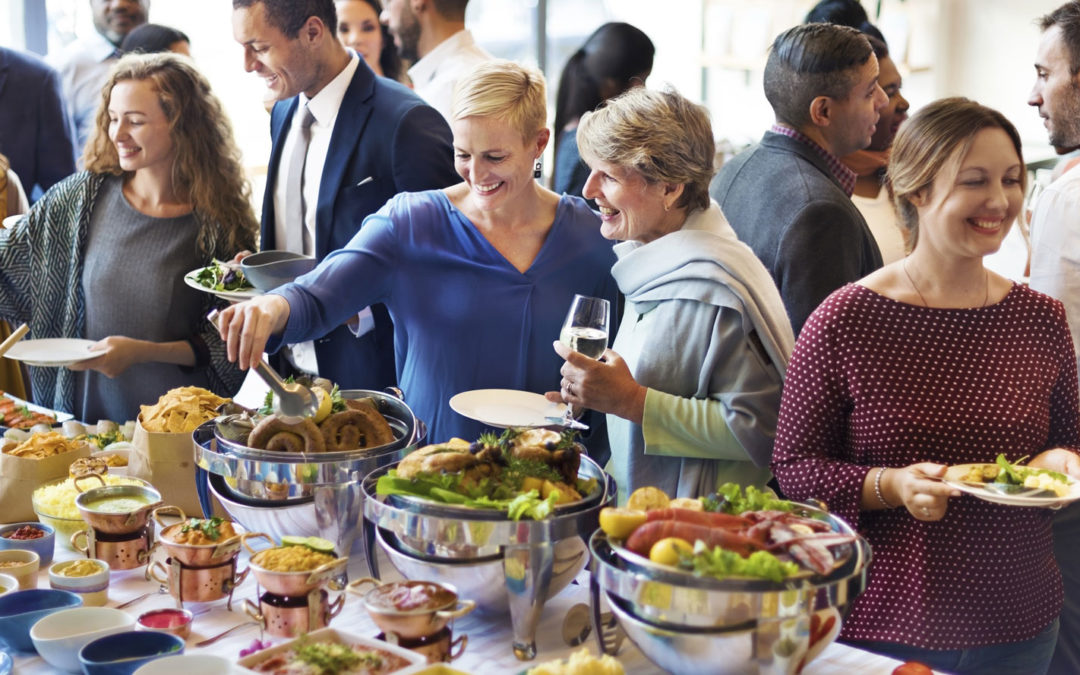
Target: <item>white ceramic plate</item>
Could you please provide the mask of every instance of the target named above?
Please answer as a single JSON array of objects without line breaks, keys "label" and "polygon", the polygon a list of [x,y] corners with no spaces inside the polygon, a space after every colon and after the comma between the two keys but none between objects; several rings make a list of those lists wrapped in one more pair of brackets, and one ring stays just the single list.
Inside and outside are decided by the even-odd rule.
[{"label": "white ceramic plate", "polygon": [[963,464],[949,467],[946,471],[944,478],[944,483],[962,492],[990,502],[1005,505],[1033,507],[1059,507],[1070,502],[1080,499],[1080,482],[1068,476],[1069,494],[1064,497],[1041,497],[1027,496],[1023,494],[1002,494],[993,490],[960,480],[975,464]]},{"label": "white ceramic plate", "polygon": [[541,394],[516,390],[502,389],[480,389],[460,393],[450,398],[449,405],[454,411],[464,416],[496,428],[545,426],[553,423],[545,417],[561,417],[566,409],[565,404],[558,404],[547,401]]},{"label": "white ceramic plate", "polygon": [[[421,654],[372,638],[364,637],[348,632],[327,627],[307,634],[305,639],[310,642],[329,642],[344,643],[361,647],[377,648],[398,655],[408,662],[399,672],[417,664],[426,663],[426,658]],[[238,665],[244,668],[253,669],[271,656],[291,649],[298,640],[292,640],[267,649],[256,652],[239,660]]]},{"label": "white ceramic plate", "polygon": [[203,268],[198,268],[184,275],[184,281],[186,285],[197,290],[215,295],[215,296],[230,302],[239,302],[251,299],[262,295],[262,292],[254,289],[247,291],[217,291],[204,286],[197,281],[195,277]]},{"label": "white ceramic plate", "polygon": [[99,355],[89,350],[90,346],[96,343],[92,340],[72,338],[46,338],[20,341],[10,348],[4,356],[11,359],[24,362],[31,366],[44,367],[60,367],[91,359]]}]

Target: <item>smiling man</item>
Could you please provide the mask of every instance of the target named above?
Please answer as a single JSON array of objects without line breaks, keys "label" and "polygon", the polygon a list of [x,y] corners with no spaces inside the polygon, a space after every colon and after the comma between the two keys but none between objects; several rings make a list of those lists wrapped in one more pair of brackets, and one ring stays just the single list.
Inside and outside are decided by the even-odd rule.
[{"label": "smiling man", "polygon": [[[1035,205],[1031,221],[1031,288],[1047,294],[1064,303],[1075,349],[1080,353],[1080,170],[1070,169],[1052,182],[1041,194]],[[1035,57],[1035,81],[1027,103],[1037,108],[1047,130],[1050,143],[1061,155],[1080,146],[1080,3],[1074,0],[1061,6],[1038,21],[1042,34]],[[1061,613],[1058,641],[1049,672],[1056,675],[1080,673],[1080,504],[1059,511],[1054,522],[1054,546],[1065,589],[1065,603]]]},{"label": "smiling man", "polygon": [[[399,192],[442,188],[461,181],[454,170],[450,129],[439,113],[398,82],[376,77],[366,63],[337,39],[335,0],[233,0],[233,36],[244,47],[244,68],[262,78],[275,102],[271,115],[272,146],[261,223],[261,250],[288,250],[322,259],[332,251],[344,247],[361,227],[362,221]],[[346,388],[380,389],[394,383],[393,331],[389,316],[380,304],[362,311],[357,321],[339,327],[314,343],[292,345],[285,362],[275,364],[286,372],[319,374]]]},{"label": "smiling man", "polygon": [[147,22],[150,0],[90,0],[95,32],[76,41],[54,56],[50,56],[47,60],[59,73],[64,97],[68,111],[76,127],[76,144],[74,150],[76,158],[80,156],[90,132],[94,125],[94,117],[101,98],[101,88],[106,82],[109,71],[119,56],[119,46],[130,31]]},{"label": "smiling man", "polygon": [[853,28],[819,23],[796,26],[776,37],[764,71],[764,91],[777,120],[759,143],[723,166],[709,189],[741,240],[748,244],[773,276],[796,334],[811,313],[829,293],[878,269],[882,264],[881,254],[864,219],[850,199],[857,176],[837,159],[870,146],[881,110],[889,100],[878,83],[879,65],[865,36]]}]

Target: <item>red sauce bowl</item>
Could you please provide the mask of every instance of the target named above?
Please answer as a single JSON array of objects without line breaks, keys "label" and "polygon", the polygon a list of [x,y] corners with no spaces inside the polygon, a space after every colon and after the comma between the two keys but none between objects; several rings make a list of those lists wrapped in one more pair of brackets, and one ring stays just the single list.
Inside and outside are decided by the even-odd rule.
[{"label": "red sauce bowl", "polygon": [[190,636],[193,619],[193,614],[187,610],[175,608],[163,608],[148,611],[140,615],[136,621],[135,629],[141,631],[156,631],[169,633],[186,640]]}]

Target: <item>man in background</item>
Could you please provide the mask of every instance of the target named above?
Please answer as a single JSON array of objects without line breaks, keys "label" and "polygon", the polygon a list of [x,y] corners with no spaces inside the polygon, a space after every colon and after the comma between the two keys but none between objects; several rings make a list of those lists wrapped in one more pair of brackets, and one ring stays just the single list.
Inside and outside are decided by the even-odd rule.
[{"label": "man in background", "polygon": [[55,70],[35,56],[0,47],[0,154],[7,155],[11,169],[19,178],[31,202],[35,201],[54,184],[75,171],[73,140],[74,134],[70,119],[64,107],[59,77]]},{"label": "man in background", "polygon": [[95,32],[74,42],[48,61],[59,73],[65,101],[76,128],[75,156],[77,160],[94,125],[94,117],[101,98],[101,90],[106,81],[110,68],[120,55],[119,47],[128,33],[138,26],[146,23],[150,0],[90,0]]},{"label": "man in background", "polygon": [[450,121],[452,93],[457,80],[479,63],[492,58],[490,54],[477,45],[472,35],[465,27],[465,16],[468,0],[387,0],[380,20],[388,26],[402,58],[415,64],[407,71],[417,94]]},{"label": "man in background", "polygon": [[[260,249],[288,250],[321,259],[332,251],[344,247],[359,229],[364,218],[379,209],[398,192],[442,188],[461,181],[453,166],[452,135],[444,119],[410,90],[396,82],[375,76],[366,63],[337,39],[334,0],[233,0],[233,30],[235,39],[244,47],[244,68],[262,78],[276,103],[271,113],[272,146],[261,222]],[[341,326],[313,344],[290,345],[285,356],[293,372],[316,374],[330,379],[344,388],[380,389],[395,382],[392,323],[383,305],[363,309],[355,322]]]},{"label": "man in background", "polygon": [[[1030,287],[1064,302],[1075,348],[1080,349],[1080,170],[1072,168],[1054,180],[1042,193],[1035,204],[1031,222]],[[1080,146],[1080,3],[1074,0],[1059,7],[1039,21],[1042,32],[1035,63],[1036,79],[1027,103],[1037,108],[1047,129],[1050,143],[1060,155]],[[1055,553],[1063,579],[1065,594],[1056,649],[1049,672],[1062,675],[1080,673],[1080,505],[1074,505],[1060,511],[1055,517],[1054,528]]]},{"label": "man in background", "polygon": [[806,24],[789,29],[774,40],[764,72],[764,91],[775,115],[775,123],[758,144],[723,165],[710,190],[741,240],[748,244],[774,277],[796,334],[816,307],[829,293],[878,269],[882,264],[881,254],[864,219],[850,199],[857,176],[838,159],[869,146],[880,112],[889,99],[878,84],[879,66],[867,38],[855,29],[829,24]]}]

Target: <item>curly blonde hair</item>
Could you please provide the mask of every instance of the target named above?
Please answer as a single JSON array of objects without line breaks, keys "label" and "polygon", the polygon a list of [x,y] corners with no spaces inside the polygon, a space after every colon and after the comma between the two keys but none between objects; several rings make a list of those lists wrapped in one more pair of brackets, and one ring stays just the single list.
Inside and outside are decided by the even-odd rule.
[{"label": "curly blonde hair", "polygon": [[124,175],[115,146],[109,137],[109,101],[113,88],[119,81],[151,81],[158,95],[158,100],[169,124],[170,134],[176,153],[171,177],[178,192],[188,195],[199,227],[197,245],[201,253],[217,257],[230,256],[241,250],[254,250],[259,227],[250,202],[250,185],[245,178],[229,121],[208,82],[188,58],[170,53],[126,55],[115,64],[103,89],[95,126],[85,148],[83,158],[86,169],[97,174]]},{"label": "curly blonde hair", "polygon": [[709,114],[705,108],[688,100],[673,89],[659,91],[638,87],[609,100],[596,110],[582,115],[577,132],[577,141],[580,154],[619,166],[635,170],[651,183],[659,182],[684,185],[684,190],[676,205],[689,211],[708,208],[710,201],[708,190],[714,171],[715,144]]}]

